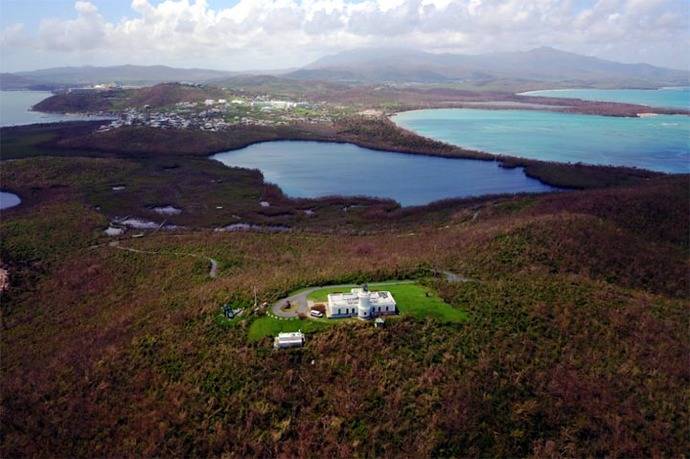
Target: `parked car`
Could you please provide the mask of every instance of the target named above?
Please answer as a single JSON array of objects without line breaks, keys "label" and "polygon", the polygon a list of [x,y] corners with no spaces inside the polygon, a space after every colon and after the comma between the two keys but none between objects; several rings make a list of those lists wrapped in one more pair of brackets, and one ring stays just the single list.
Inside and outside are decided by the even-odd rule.
[{"label": "parked car", "polygon": [[319,318],[323,317],[324,314],[321,312],[317,310],[311,310],[310,315],[311,313],[311,316]]}]

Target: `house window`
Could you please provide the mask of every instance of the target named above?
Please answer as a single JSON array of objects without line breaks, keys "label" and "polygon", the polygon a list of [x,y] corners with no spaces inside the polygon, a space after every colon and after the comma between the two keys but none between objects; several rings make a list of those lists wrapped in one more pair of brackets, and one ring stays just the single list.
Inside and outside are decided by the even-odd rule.
[{"label": "house window", "polygon": [[339,307],[338,312],[339,316],[341,314],[341,310]]}]

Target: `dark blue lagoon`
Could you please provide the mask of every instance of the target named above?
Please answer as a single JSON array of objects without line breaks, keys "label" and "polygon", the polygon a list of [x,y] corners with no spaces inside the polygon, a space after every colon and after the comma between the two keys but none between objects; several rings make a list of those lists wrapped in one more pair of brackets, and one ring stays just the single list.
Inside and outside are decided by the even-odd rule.
[{"label": "dark blue lagoon", "polygon": [[370,196],[394,199],[403,206],[420,205],[447,198],[464,197],[492,194],[554,191],[555,189],[525,175],[522,169],[503,169],[496,162],[461,159],[455,159],[376,151],[348,144],[300,141],[276,141],[255,144],[242,149],[216,154],[212,158],[228,166],[262,170],[265,180],[277,184],[290,197],[312,198],[336,195],[351,196]]},{"label": "dark blue lagoon", "polygon": [[393,117],[393,121],[400,126],[427,137],[464,147],[488,152],[550,161],[625,166],[630,166],[671,173],[690,173],[690,117],[685,115],[663,115],[643,117],[620,117],[587,115],[527,110],[433,109],[404,112]]}]

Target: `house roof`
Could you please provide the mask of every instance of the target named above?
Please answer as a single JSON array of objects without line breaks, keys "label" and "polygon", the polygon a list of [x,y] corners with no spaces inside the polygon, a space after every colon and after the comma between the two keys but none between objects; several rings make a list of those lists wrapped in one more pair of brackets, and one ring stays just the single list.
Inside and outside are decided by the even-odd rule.
[{"label": "house roof", "polygon": [[[359,301],[358,295],[362,292],[362,289],[356,288],[357,289],[352,289],[350,293],[339,293],[329,294],[328,297],[329,304],[337,306],[350,307],[358,305]],[[373,307],[384,306],[395,306],[396,303],[392,295],[389,291],[377,291],[375,292],[368,292],[370,305]]]}]

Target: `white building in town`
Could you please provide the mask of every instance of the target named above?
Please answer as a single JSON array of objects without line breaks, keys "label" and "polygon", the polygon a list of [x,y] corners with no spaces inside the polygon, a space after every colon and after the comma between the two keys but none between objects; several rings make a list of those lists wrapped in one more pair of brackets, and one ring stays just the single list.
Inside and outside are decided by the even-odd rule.
[{"label": "white building in town", "polygon": [[369,319],[378,316],[396,313],[396,303],[392,295],[389,291],[384,291],[370,292],[366,286],[360,288],[354,288],[348,293],[334,293],[328,295],[328,304],[326,310],[327,318],[357,317],[361,319]]}]

